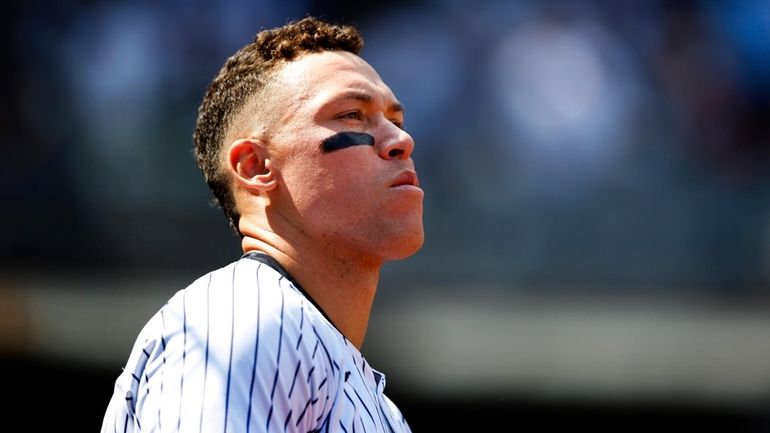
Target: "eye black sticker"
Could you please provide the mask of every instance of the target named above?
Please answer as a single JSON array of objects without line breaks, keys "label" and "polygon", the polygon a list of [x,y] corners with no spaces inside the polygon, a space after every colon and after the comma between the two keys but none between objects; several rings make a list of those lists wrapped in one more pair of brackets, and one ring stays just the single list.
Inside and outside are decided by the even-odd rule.
[{"label": "eye black sticker", "polygon": [[357,145],[365,145],[374,146],[375,140],[373,136],[369,134],[361,132],[346,131],[342,131],[331,136],[323,140],[321,144],[321,148],[324,153],[327,153]]}]

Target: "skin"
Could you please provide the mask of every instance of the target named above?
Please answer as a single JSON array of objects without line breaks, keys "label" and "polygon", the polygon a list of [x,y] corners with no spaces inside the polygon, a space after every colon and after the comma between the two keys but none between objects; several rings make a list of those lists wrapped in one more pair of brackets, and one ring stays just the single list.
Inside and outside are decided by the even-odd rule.
[{"label": "skin", "polygon": [[[417,185],[412,152],[415,142],[402,128],[403,111],[395,96],[371,66],[355,54],[339,51],[305,54],[282,67],[275,75],[268,93],[269,117],[256,115],[250,127],[232,138],[225,163],[233,181],[234,194],[241,217],[239,227],[244,236],[242,246],[244,251],[262,251],[272,256],[291,273],[326,313],[338,329],[358,348],[363,342],[382,265],[387,261],[405,258],[419,250],[424,240],[422,217],[423,192]],[[367,133],[374,138],[374,145],[354,145],[324,153],[321,142],[343,131]]]}]

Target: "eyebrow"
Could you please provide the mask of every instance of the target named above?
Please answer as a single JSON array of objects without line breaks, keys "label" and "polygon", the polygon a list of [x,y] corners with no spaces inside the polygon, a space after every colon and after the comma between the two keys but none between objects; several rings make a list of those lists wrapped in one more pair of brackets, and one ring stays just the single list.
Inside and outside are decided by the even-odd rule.
[{"label": "eyebrow", "polygon": [[[349,91],[343,93],[329,103],[339,102],[338,101],[349,99],[357,100],[366,103],[373,103],[373,98],[370,94],[358,91]],[[388,106],[388,110],[397,112],[404,113],[404,108],[402,104],[398,102],[394,102]]]}]

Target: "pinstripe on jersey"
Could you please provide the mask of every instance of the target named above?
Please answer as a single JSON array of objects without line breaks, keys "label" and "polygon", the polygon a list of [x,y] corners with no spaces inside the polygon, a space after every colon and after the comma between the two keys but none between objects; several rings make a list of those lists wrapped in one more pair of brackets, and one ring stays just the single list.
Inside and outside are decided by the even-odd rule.
[{"label": "pinstripe on jersey", "polygon": [[147,432],[373,432],[410,432],[408,425],[395,405],[384,395],[385,377],[372,369],[359,351],[338,331],[304,292],[274,260],[261,254],[249,253],[236,262],[202,277],[170,299],[141,331],[122,374],[116,380],[114,393],[103,420],[102,433]]}]

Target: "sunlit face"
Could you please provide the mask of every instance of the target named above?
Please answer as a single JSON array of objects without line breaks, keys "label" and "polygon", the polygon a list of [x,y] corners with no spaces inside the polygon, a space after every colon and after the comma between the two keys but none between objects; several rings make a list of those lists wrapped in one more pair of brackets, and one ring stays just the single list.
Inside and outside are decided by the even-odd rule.
[{"label": "sunlit face", "polygon": [[274,168],[279,176],[278,199],[274,201],[274,209],[329,253],[377,262],[402,258],[412,254],[420,248],[424,239],[422,219],[423,192],[418,186],[412,154],[414,141],[402,128],[404,113],[395,96],[370,65],[352,53],[335,51],[307,54],[281,68],[271,86],[278,91],[274,103],[279,113],[278,120],[268,144]]}]

